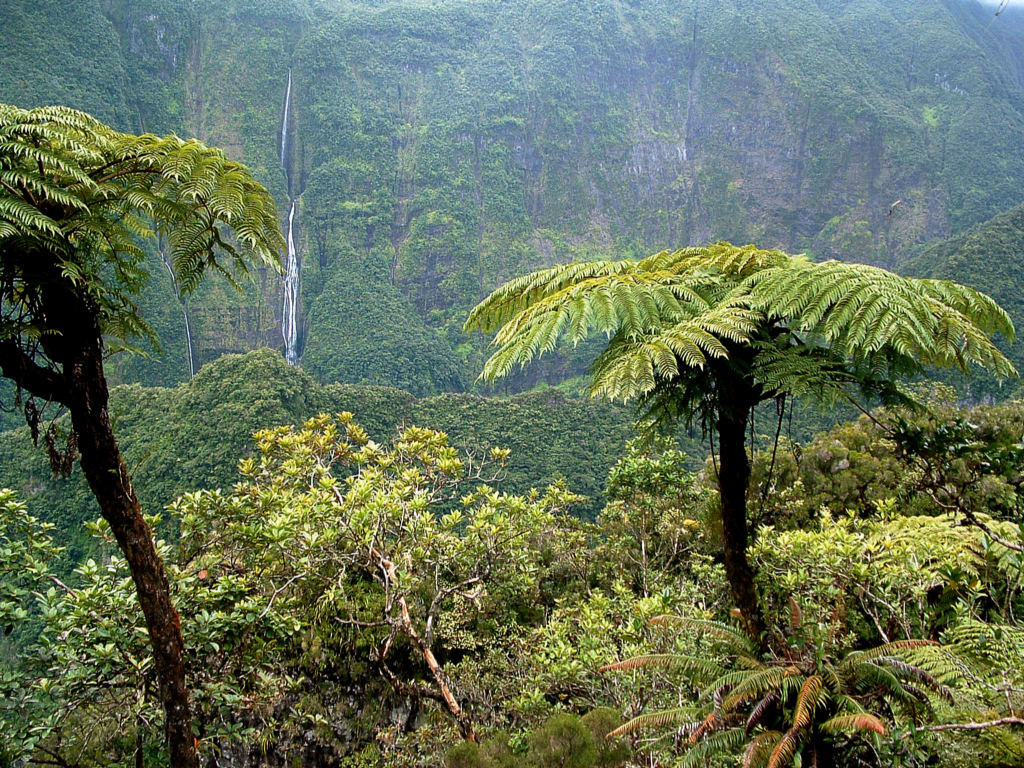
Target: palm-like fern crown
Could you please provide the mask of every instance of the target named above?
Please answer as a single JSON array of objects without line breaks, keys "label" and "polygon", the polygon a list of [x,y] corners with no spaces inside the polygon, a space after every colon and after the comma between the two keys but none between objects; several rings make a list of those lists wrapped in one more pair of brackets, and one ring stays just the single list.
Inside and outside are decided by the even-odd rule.
[{"label": "palm-like fern crown", "polygon": [[0,248],[4,249],[7,274],[0,275],[4,301],[5,336],[33,332],[29,320],[14,328],[11,317],[31,315],[31,308],[16,307],[25,275],[15,273],[13,254],[46,253],[57,255],[64,276],[76,282],[94,301],[105,333],[122,338],[150,334],[132,299],[147,280],[139,240],[160,235],[170,247],[171,263],[181,291],[193,291],[208,267],[227,274],[245,272],[251,264],[279,266],[279,254],[284,246],[274,201],[244,166],[195,140],[119,133],[82,112],[62,106],[26,110],[0,103]]},{"label": "palm-like fern crown", "polygon": [[[659,253],[641,260],[601,261],[557,266],[517,278],[496,290],[470,313],[465,329],[496,333],[493,343],[497,348],[481,373],[483,379],[497,379],[555,347],[563,337],[574,345],[596,331],[608,335],[609,345],[593,366],[592,394],[614,399],[642,398],[655,408],[663,394],[689,408],[707,393],[705,369],[719,362],[742,366],[765,398],[784,393],[830,399],[847,383],[869,388],[891,380],[893,375],[932,366],[967,370],[973,363],[1003,378],[1017,375],[1015,369],[990,338],[997,332],[1012,340],[1015,331],[1007,314],[987,295],[955,283],[903,277],[875,267],[831,261],[818,264],[784,252],[720,244]],[[743,361],[738,359],[740,349],[749,350]]]},{"label": "palm-like fern crown", "polygon": [[808,740],[844,735],[871,738],[887,733],[885,722],[899,716],[911,721],[930,711],[935,700],[949,700],[952,694],[944,682],[960,674],[958,668],[938,672],[956,658],[935,642],[924,640],[903,640],[849,653],[839,659],[819,659],[813,651],[804,657],[784,658],[763,657],[749,636],[725,624],[665,615],[652,621],[703,635],[721,659],[673,654],[638,656],[601,668],[610,672],[654,667],[676,670],[701,690],[700,701],[694,706],[638,715],[609,735],[674,728],[688,736],[683,766],[704,765],[713,754],[740,753],[742,768],[790,768]]}]

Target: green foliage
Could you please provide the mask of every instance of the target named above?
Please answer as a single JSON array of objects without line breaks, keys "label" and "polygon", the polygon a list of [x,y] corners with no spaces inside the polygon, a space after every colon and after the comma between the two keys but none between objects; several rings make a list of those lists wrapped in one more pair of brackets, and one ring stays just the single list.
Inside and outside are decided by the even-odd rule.
[{"label": "green foliage", "polygon": [[[690,696],[692,689],[678,684],[673,662],[651,675],[606,675],[600,670],[619,659],[642,656],[651,660],[685,657],[692,658],[706,652],[689,636],[666,632],[648,620],[669,611],[690,611],[702,617],[720,616],[726,603],[723,568],[705,558],[695,557],[691,578],[681,578],[652,597],[643,598],[619,580],[602,589],[590,589],[579,595],[573,590],[560,599],[543,625],[533,632],[521,654],[525,673],[519,698],[512,702],[514,711],[533,720],[560,708],[581,713],[607,706],[626,713],[676,706],[680,697]],[[591,550],[577,555],[587,562],[601,556]]]},{"label": "green foliage", "polygon": [[[125,386],[112,389],[111,416],[144,508],[160,509],[188,490],[229,488],[235,481],[237,460],[254,452],[253,433],[261,429],[300,422],[317,412],[356,412],[374,440],[384,443],[392,441],[402,423],[421,423],[448,432],[454,445],[469,448],[508,446],[511,452],[498,487],[517,494],[563,480],[588,498],[575,510],[583,517],[594,518],[604,503],[604,477],[633,431],[626,410],[564,396],[554,391],[491,399],[468,395],[449,395],[419,399],[406,392],[390,388],[343,385],[317,386],[307,374],[286,364],[280,354],[265,348],[245,355],[228,355],[202,369],[194,379],[173,389]],[[87,554],[95,554],[91,540],[82,534],[81,523],[95,518],[99,511],[77,468],[69,479],[54,479],[44,452],[33,447],[27,427],[0,433],[0,486],[18,489],[35,515],[59,526],[66,547],[64,573],[68,572]]]},{"label": "green foliage", "polygon": [[[859,642],[885,642],[894,637],[938,637],[937,627],[945,626],[965,604],[982,611],[985,597],[1005,594],[1007,583],[1013,583],[1016,574],[1000,567],[996,556],[985,552],[980,532],[964,530],[950,517],[896,517],[862,521],[847,517],[833,519],[825,513],[811,530],[778,531],[763,529],[750,554],[762,571],[763,597],[773,615],[784,616],[795,611],[806,618],[799,626],[786,629],[786,644],[797,643],[827,650]],[[891,516],[893,504],[878,505]]]},{"label": "green foliage", "polygon": [[593,734],[579,716],[567,713],[561,713],[552,716],[530,734],[528,760],[529,764],[538,768],[589,768],[594,765],[598,755]]},{"label": "green foliage", "polygon": [[[658,621],[709,634],[724,666],[683,659],[679,661],[701,688],[698,706],[639,715],[612,732],[618,735],[675,725],[688,737],[683,765],[699,765],[715,753],[732,752],[748,767],[786,768],[829,758],[833,738],[858,737],[874,741],[888,732],[885,723],[898,716],[917,723],[920,717],[934,716],[932,698],[951,697],[949,690],[925,669],[915,663],[911,654],[934,645],[928,641],[904,640],[865,650],[841,651],[836,658],[814,645],[793,645],[785,658],[758,658],[751,640],[728,626],[665,616]],[[642,657],[608,666],[609,670],[633,669],[651,664]]]},{"label": "green foliage", "polygon": [[513,768],[520,763],[518,758],[513,755],[507,744],[507,739],[501,733],[489,737],[479,744],[475,742],[463,741],[451,748],[445,753],[443,762],[444,768]]},{"label": "green foliage", "polygon": [[[1003,307],[1014,322],[1019,324],[1024,318],[1024,302],[1017,287],[1021,282],[1018,266],[1024,256],[1024,206],[1018,206],[947,240],[931,245],[903,268],[909,274],[944,279],[953,279],[987,293]],[[956,380],[957,384],[977,397],[988,394],[999,396],[1003,395],[994,381],[982,381],[967,383]],[[1021,342],[1005,339],[1000,344],[1015,365],[1024,360]]]},{"label": "green foliage", "polygon": [[444,756],[444,768],[490,768],[493,763],[482,754],[480,746],[476,742],[464,741],[451,748]]},{"label": "green foliage", "polygon": [[608,470],[634,433],[629,412],[623,408],[565,396],[554,390],[543,390],[504,398],[486,398],[478,396],[446,394],[420,400],[406,419],[444,430],[461,446],[503,446],[512,449],[512,454],[506,464],[503,484],[521,494],[532,487],[542,487],[562,479],[588,500],[576,510],[584,518],[593,519],[604,504],[605,480]]},{"label": "green foliage", "polygon": [[[1023,642],[1013,617],[1022,609],[1020,553],[945,515],[902,515],[899,499],[805,519],[804,530],[761,528],[753,548],[772,644],[764,653],[730,619],[709,499],[673,444],[633,445],[608,475],[609,506],[592,525],[548,514],[573,499],[561,489],[521,499],[472,488],[506,453],[456,450],[442,434],[414,428],[382,446],[344,415],[262,432],[241,464],[244,480],[230,491],[187,494],[171,510],[183,530],[179,549],[161,545],[183,613],[205,753],[358,766],[408,768],[439,764],[496,768],[520,764],[618,766],[625,761],[725,765],[744,758],[751,765],[818,761],[835,765],[1014,764],[1021,745],[1013,726],[957,731],[958,726],[1006,718],[1018,710]],[[29,748],[27,722],[50,749],[76,750],[82,765],[129,759],[137,736],[155,744],[160,735],[147,724],[154,709],[142,628],[128,621],[132,586],[103,526],[93,528],[100,557],[64,577],[49,533],[8,495],[6,541],[0,551],[8,607],[32,617],[7,646],[5,710],[16,749]],[[975,430],[966,455],[959,440],[933,443],[954,452],[949,466],[997,450],[1018,430],[1013,412],[1000,407],[970,414]],[[408,407],[417,401],[378,390],[310,385],[301,401],[347,396],[367,405]],[[872,421],[848,427],[864,456],[896,452]],[[254,355],[225,359],[240,381],[272,372],[279,359]],[[436,697],[444,683],[482,740],[453,747],[460,719]],[[957,422],[936,416],[936,426],[919,416],[925,437],[959,435]],[[797,484],[771,502],[786,520],[785,504],[807,505]],[[979,518],[1010,545],[1020,541],[1015,525]],[[202,384],[212,399],[235,379],[211,377]],[[643,727],[650,735],[633,743],[605,735]],[[646,540],[649,595],[636,570]],[[924,475],[892,469],[893,481],[923,482]]]},{"label": "green foliage", "polygon": [[599,707],[585,714],[582,719],[582,723],[591,731],[597,751],[597,757],[594,763],[595,768],[616,768],[624,764],[628,760],[631,751],[628,745],[621,740],[613,738],[608,739],[608,735],[622,724],[622,719],[620,713],[608,707]]},{"label": "green foliage", "polygon": [[123,130],[135,128],[123,87],[124,69],[117,33],[104,16],[98,2],[75,3],[73,7],[53,0],[40,3],[21,3],[6,5],[3,12],[6,44],[0,56],[0,65],[10,78],[4,86],[1,100],[28,108],[45,104],[67,104],[86,111]]},{"label": "green foliage", "polygon": [[306,340],[303,358],[304,367],[321,382],[337,382],[366,385],[387,384],[423,397],[438,391],[457,391],[462,389],[459,368],[453,354],[433,330],[422,326],[419,317],[401,294],[387,280],[346,274],[330,279],[309,310],[310,330]]},{"label": "green foliage", "polygon": [[21,645],[28,642],[38,630],[34,607],[37,590],[47,576],[49,561],[59,554],[60,549],[54,542],[52,524],[43,524],[28,513],[24,504],[18,501],[12,491],[4,489],[0,491],[0,633],[0,725],[6,737],[0,748],[0,764],[14,765],[23,750],[30,750],[40,738],[33,725],[33,717],[39,702],[33,691],[26,690],[24,676],[20,674],[17,655]]},{"label": "green foliage", "polygon": [[[181,545],[176,551],[161,543],[189,642],[189,669],[204,752],[252,748],[271,733],[275,751],[283,756],[306,754],[312,727],[318,748],[344,751],[327,716],[339,674],[374,691],[393,707],[411,697],[423,708],[435,699],[466,735],[472,733],[471,715],[457,705],[462,689],[474,690],[465,664],[492,654],[487,634],[516,636],[539,591],[549,545],[571,521],[563,512],[578,498],[559,487],[529,498],[502,495],[480,484],[508,453],[494,449],[483,463],[450,447],[444,434],[410,426],[387,448],[377,445],[348,415],[316,417],[298,428],[280,427],[257,434],[259,456],[241,461],[242,480],[230,495],[219,491],[185,494],[170,510],[181,525]],[[11,748],[29,755],[39,742],[57,754],[77,754],[84,762],[133,750],[135,736],[148,742],[158,710],[145,630],[131,607],[135,595],[124,561],[117,556],[81,565],[68,585],[49,570],[55,551],[47,531],[4,491],[0,572],[4,577],[0,619],[25,619],[27,602],[35,600],[44,626],[3,679],[10,702],[0,713],[17,727],[30,726]],[[386,711],[365,714],[372,732],[390,724]],[[113,543],[105,523],[91,527],[108,552]]]},{"label": "green foliage", "polygon": [[595,331],[605,333],[611,341],[594,363],[591,393],[612,399],[643,398],[653,410],[691,414],[706,409],[705,367],[713,371],[712,362],[740,357],[736,350],[751,349],[742,376],[762,392],[761,400],[788,393],[835,402],[851,384],[875,394],[891,392],[893,377],[928,365],[966,370],[970,362],[1004,377],[1017,373],[988,337],[997,331],[1012,339],[1013,327],[1006,313],[987,296],[951,282],[907,279],[876,268],[832,262],[817,264],[779,252],[721,245],[662,252],[643,260],[580,263],[541,271],[509,282],[474,309],[466,323],[467,330],[497,331],[494,342],[498,349],[484,366],[484,378],[500,378],[553,348],[562,335],[575,344]]},{"label": "green foliage", "polygon": [[708,490],[701,486],[696,475],[688,471],[685,464],[686,456],[670,441],[664,440],[651,445],[629,442],[626,455],[618,461],[609,474],[606,496],[610,500],[596,521],[603,538],[600,559],[621,578],[629,578],[634,590],[645,597],[662,591],[699,560],[696,554],[705,549],[708,531],[714,512]]},{"label": "green foliage", "polygon": [[659,253],[642,260],[581,262],[542,270],[513,280],[493,292],[470,313],[465,329],[495,332],[495,351],[485,365],[481,377],[493,380],[553,349],[562,336],[574,343],[602,331],[609,342],[592,366],[591,396],[637,400],[647,432],[675,427],[680,419],[717,431],[721,448],[715,471],[721,510],[723,551],[732,594],[751,635],[764,638],[766,628],[747,556],[749,468],[747,427],[758,404],[774,399],[781,410],[788,398],[805,398],[828,404],[858,395],[897,402],[910,400],[897,386],[900,379],[929,365],[966,370],[971,362],[1000,376],[1016,376],[1016,370],[988,337],[997,330],[1012,338],[1013,328],[1005,312],[987,296],[954,283],[906,278],[874,267],[828,262],[817,264],[784,253],[722,243]]},{"label": "green foliage", "polygon": [[1024,407],[1016,400],[993,406],[977,406],[961,412],[941,399],[933,401],[925,412],[879,410],[850,423],[839,425],[801,445],[784,442],[777,451],[769,485],[770,452],[755,458],[750,497],[751,505],[760,504],[766,483],[771,491],[764,498],[763,522],[784,528],[812,524],[823,506],[837,513],[848,512],[862,516],[874,515],[878,505],[894,500],[902,515],[950,513],[965,515],[993,515],[1010,520],[1020,520],[1019,501],[1020,436],[1024,430]]},{"label": "green foliage", "polygon": [[[5,572],[4,585],[12,584],[6,571],[14,566],[22,570],[21,582],[30,582],[30,596],[39,626],[36,637],[26,637],[3,670],[3,702],[0,717],[8,737],[4,745],[15,765],[26,759],[66,754],[87,766],[131,759],[141,743],[152,759],[166,759],[162,752],[161,712],[147,631],[139,613],[133,583],[124,559],[116,555],[84,562],[66,582],[52,573],[54,551],[47,538],[48,527],[26,516],[5,490],[0,568]],[[274,610],[274,601],[253,575],[240,573],[216,582],[209,581],[207,572],[176,561],[174,550],[158,541],[159,554],[168,564],[190,652],[187,660],[198,724],[207,735],[206,749],[236,748],[255,739],[272,704],[292,684],[281,664],[281,652],[299,628],[293,619]],[[117,550],[108,526],[101,521],[88,527],[107,553]],[[226,712],[239,710],[243,702],[249,707],[241,718],[224,718]],[[22,557],[29,549],[35,554],[30,561]]]},{"label": "green foliage", "polygon": [[[87,110],[123,130],[177,132],[228,148],[283,205],[289,193],[277,155],[286,73],[292,69],[295,143],[290,161],[295,195],[300,195],[299,238],[303,259],[303,306],[318,365],[327,366],[347,343],[337,328],[361,330],[356,312],[334,306],[330,298],[353,295],[382,309],[404,309],[382,342],[393,358],[396,338],[439,349],[412,358],[416,371],[366,365],[382,384],[448,386],[426,366],[464,344],[457,327],[466,310],[502,279],[552,263],[649,252],[668,244],[723,239],[764,242],[828,257],[897,264],[922,243],[965,229],[1019,202],[1024,168],[1017,148],[1024,142],[1016,58],[1023,32],[1019,17],[930,0],[822,4],[796,0],[748,7],[729,2],[461,3],[263,3],[82,0],[69,10],[51,1],[8,0],[0,13],[6,43],[0,62],[8,76],[0,97],[25,107],[60,102]],[[260,345],[278,346],[279,280],[265,279],[242,300],[212,286],[192,297],[193,327],[202,360]],[[183,329],[169,317],[156,329],[178,366],[126,366],[123,380],[169,385],[182,379]],[[477,370],[478,344],[459,351],[458,382]],[[151,301],[173,309],[173,293],[153,286]]]},{"label": "green foliage", "polygon": [[[175,507],[183,522],[182,542],[189,559],[217,574],[225,562],[235,562],[275,584],[276,609],[295,616],[312,634],[307,665],[332,665],[347,634],[352,634],[358,653],[391,684],[395,694],[441,699],[465,737],[473,732],[469,716],[459,707],[453,685],[437,658],[477,652],[476,627],[508,623],[507,612],[527,603],[534,591],[539,552],[529,542],[557,528],[556,516],[577,498],[556,487],[531,500],[499,494],[483,486],[468,490],[491,475],[487,465],[459,455],[443,433],[412,427],[401,432],[390,449],[374,444],[348,413],[336,418],[317,416],[298,428],[282,427],[258,433],[259,456],[239,464],[245,480],[230,497],[216,491],[185,496]],[[444,505],[462,494],[460,505],[442,515]],[[490,461],[499,461],[507,454],[493,449]]]},{"label": "green foliage", "polygon": [[[58,106],[28,110],[0,105],[0,167],[8,181],[0,195],[0,238],[9,252],[3,274],[5,317],[22,317],[3,323],[3,336],[8,339],[44,334],[50,329],[35,316],[38,288],[30,271],[14,257],[16,250],[46,249],[56,260],[62,273],[90,297],[102,332],[112,341],[125,345],[143,336],[155,342],[155,336],[133,301],[149,278],[137,239],[160,236],[167,240],[170,266],[182,293],[190,293],[208,268],[230,276],[229,268],[244,274],[252,266],[276,266],[283,243],[273,201],[244,166],[194,140],[119,133],[81,112]],[[234,244],[223,239],[221,227],[229,227],[235,236]]]}]

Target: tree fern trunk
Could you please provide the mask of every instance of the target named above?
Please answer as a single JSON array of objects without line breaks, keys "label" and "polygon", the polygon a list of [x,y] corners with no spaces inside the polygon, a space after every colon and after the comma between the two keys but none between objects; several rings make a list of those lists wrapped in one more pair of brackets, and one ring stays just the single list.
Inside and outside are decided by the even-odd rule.
[{"label": "tree fern trunk", "polygon": [[719,439],[718,489],[720,494],[725,568],[735,603],[741,613],[743,622],[751,636],[760,643],[764,642],[765,627],[754,582],[754,572],[747,558],[748,533],[746,496],[751,470],[746,448],[746,430],[755,399],[747,384],[735,373],[725,372],[719,375],[719,395],[717,428]]},{"label": "tree fern trunk", "polygon": [[108,409],[108,393],[99,344],[97,340],[80,348],[64,369],[69,391],[68,407],[77,439],[83,473],[125,558],[134,581],[152,645],[161,701],[166,714],[165,729],[170,765],[183,768],[199,768],[183,659],[184,646],[178,614],[171,600],[167,576],[154,544],[152,532],[145,520],[110,424]]},{"label": "tree fern trunk", "polygon": [[133,578],[151,642],[160,698],[166,716],[165,731],[170,764],[176,768],[198,768],[198,755],[192,729],[191,707],[185,678],[184,649],[179,616],[171,600],[168,580],[112,430],[108,410],[109,393],[104,371],[102,335],[98,321],[101,312],[66,278],[58,261],[48,250],[26,251],[16,249],[2,252],[3,258],[19,266],[29,284],[40,286],[41,313],[54,333],[44,334],[39,342],[51,365],[43,366],[15,340],[0,340],[0,370],[26,391],[42,400],[61,403],[69,410],[84,475],[119,546]]}]

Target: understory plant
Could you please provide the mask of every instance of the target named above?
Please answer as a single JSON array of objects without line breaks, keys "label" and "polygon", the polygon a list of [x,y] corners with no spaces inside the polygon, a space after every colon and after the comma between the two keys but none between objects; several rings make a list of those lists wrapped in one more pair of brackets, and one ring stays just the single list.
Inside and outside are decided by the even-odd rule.
[{"label": "understory plant", "polygon": [[788,768],[793,765],[834,766],[837,742],[856,737],[875,743],[888,732],[886,723],[899,719],[918,723],[932,714],[932,696],[951,698],[951,692],[909,653],[939,644],[924,640],[897,641],[873,648],[830,655],[813,645],[789,649],[786,654],[764,656],[746,633],[722,623],[665,616],[654,619],[655,623],[670,624],[708,636],[715,658],[666,654],[633,657],[604,667],[607,671],[622,672],[647,667],[680,669],[699,690],[692,705],[636,716],[612,733],[619,735],[676,725],[676,734],[685,740],[683,766],[697,766],[718,753],[740,754],[743,768]]}]

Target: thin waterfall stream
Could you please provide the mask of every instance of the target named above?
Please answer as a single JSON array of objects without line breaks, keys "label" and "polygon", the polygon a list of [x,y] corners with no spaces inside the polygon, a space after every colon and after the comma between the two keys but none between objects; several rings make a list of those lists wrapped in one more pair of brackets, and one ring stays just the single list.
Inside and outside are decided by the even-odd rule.
[{"label": "thin waterfall stream", "polygon": [[287,260],[284,278],[284,288],[282,310],[282,333],[285,345],[285,356],[287,361],[294,366],[298,361],[298,352],[299,330],[298,310],[300,281],[300,266],[294,240],[294,219],[296,207],[296,203],[294,199],[290,203],[287,232]]},{"label": "thin waterfall stream", "polygon": [[181,293],[176,276],[164,248],[164,243],[161,238],[158,242],[160,258],[168,273],[174,294],[181,308],[183,316],[187,358],[189,374],[189,380],[194,378],[196,370],[196,360],[189,314],[186,298]]},{"label": "thin waterfall stream", "polygon": [[289,68],[286,90],[283,115],[280,141],[279,158],[281,167],[284,168],[287,175],[288,170],[286,162],[286,156],[288,136],[288,118],[290,110],[290,106],[292,82],[292,72]]},{"label": "thin waterfall stream", "polygon": [[282,320],[281,326],[286,361],[295,366],[299,361],[300,355],[301,322],[299,315],[299,304],[301,273],[301,260],[295,244],[294,230],[297,198],[293,195],[293,184],[289,141],[290,137],[289,128],[291,109],[292,73],[290,68],[288,73],[281,130],[279,155],[281,167],[285,172],[289,198],[289,212],[287,224],[287,253],[283,283]]}]

